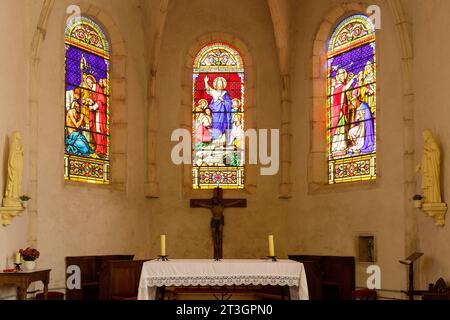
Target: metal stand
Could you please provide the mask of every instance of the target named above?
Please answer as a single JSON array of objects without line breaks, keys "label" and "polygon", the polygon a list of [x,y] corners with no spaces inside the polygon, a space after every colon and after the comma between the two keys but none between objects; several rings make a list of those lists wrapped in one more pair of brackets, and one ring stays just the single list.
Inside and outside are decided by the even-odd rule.
[{"label": "metal stand", "polygon": [[268,256],[267,258],[271,259],[273,262],[277,262],[277,257],[275,256]]},{"label": "metal stand", "polygon": [[14,263],[15,267],[15,271],[18,272],[22,271],[21,267],[21,263]]},{"label": "metal stand", "polygon": [[221,287],[221,296],[220,298],[218,297],[214,294],[213,295],[216,300],[227,301],[231,299],[232,298],[232,294],[229,291],[227,287]]},{"label": "metal stand", "polygon": [[160,261],[169,261],[168,256],[169,255],[161,256],[163,255],[159,255],[157,260]]},{"label": "metal stand", "polygon": [[420,258],[424,254],[422,253],[416,252],[414,253],[404,260],[402,260],[398,261],[402,264],[407,265],[409,269],[408,282],[408,291],[403,291],[409,298],[409,300],[414,300],[414,296],[418,294],[422,294],[424,292],[422,291],[416,291],[414,288],[414,262]]}]

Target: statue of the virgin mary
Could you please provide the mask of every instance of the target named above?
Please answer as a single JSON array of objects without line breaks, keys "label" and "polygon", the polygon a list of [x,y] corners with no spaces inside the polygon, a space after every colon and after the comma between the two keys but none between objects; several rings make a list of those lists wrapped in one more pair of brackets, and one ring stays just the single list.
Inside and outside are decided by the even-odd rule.
[{"label": "statue of the virgin mary", "polygon": [[440,156],[441,156],[439,147],[430,130],[427,129],[423,131],[424,142],[425,141],[423,156],[421,161],[417,168],[418,171],[421,171],[422,176],[423,203],[441,203],[442,201],[440,190],[440,163],[441,161]]},{"label": "statue of the virgin mary", "polygon": [[23,162],[24,152],[22,144],[22,138],[20,132],[14,132],[11,139],[10,150],[8,160],[8,165],[5,196],[3,200],[3,205],[6,207],[16,207],[21,205],[19,197],[20,197],[21,188],[23,171]]}]

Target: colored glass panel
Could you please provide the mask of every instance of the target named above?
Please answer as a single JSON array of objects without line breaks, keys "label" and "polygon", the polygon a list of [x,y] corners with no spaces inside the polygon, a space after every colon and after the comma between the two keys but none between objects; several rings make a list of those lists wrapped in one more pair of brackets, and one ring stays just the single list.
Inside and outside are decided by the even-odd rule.
[{"label": "colored glass panel", "polygon": [[371,180],[376,179],[376,54],[375,31],[373,24],[368,17],[361,15],[354,15],[344,20],[335,30],[329,42],[328,60],[327,65],[328,70],[327,127],[328,158],[329,164],[329,184]]},{"label": "colored glass panel", "polygon": [[245,137],[244,133],[245,121],[245,79],[242,58],[235,49],[225,43],[213,43],[202,48],[194,60],[193,81],[192,137],[193,183],[193,189],[210,189],[218,187],[226,189],[239,189],[244,188]]},{"label": "colored glass panel", "polygon": [[66,28],[65,39],[65,80],[66,84],[65,89],[66,94],[65,101],[65,150],[64,154],[65,172],[64,176],[66,180],[99,184],[110,184],[110,178],[110,74],[109,45],[103,32],[97,24],[88,18],[80,17],[71,20]]}]

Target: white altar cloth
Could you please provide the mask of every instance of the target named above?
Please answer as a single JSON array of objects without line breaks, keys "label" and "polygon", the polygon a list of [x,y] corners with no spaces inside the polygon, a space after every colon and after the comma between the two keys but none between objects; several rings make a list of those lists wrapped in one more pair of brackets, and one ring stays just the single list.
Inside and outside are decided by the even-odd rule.
[{"label": "white altar cloth", "polygon": [[138,300],[154,300],[156,297],[156,288],[166,286],[170,287],[183,286],[217,286],[250,285],[269,285],[290,286],[291,300],[308,300],[309,298],[305,271],[302,263],[289,260],[279,260],[275,262],[261,259],[262,260],[223,260],[219,261],[207,260],[181,260],[159,261],[153,260],[144,263],[141,274],[138,297]]}]

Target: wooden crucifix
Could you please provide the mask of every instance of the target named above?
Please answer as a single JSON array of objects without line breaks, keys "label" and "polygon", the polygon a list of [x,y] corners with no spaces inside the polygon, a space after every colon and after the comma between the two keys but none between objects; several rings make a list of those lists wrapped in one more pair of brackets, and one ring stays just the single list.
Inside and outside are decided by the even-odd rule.
[{"label": "wooden crucifix", "polygon": [[210,199],[190,199],[190,208],[207,208],[211,210],[212,216],[210,225],[212,233],[213,242],[214,248],[214,259],[219,260],[223,258],[223,238],[224,216],[224,209],[232,207],[237,208],[247,208],[247,199],[223,199],[223,189],[217,187],[214,191],[214,196]]}]

